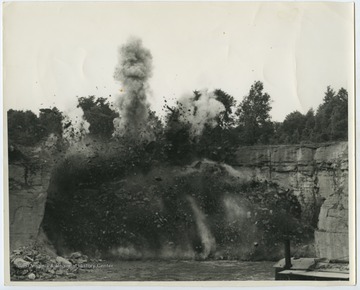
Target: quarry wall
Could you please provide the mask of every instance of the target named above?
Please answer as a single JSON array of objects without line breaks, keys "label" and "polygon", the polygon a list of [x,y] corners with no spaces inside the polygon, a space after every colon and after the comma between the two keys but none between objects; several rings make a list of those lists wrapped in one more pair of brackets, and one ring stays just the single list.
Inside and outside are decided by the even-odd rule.
[{"label": "quarry wall", "polygon": [[314,217],[318,219],[318,226],[315,232],[315,247],[317,256],[332,259],[348,259],[349,243],[348,220],[349,216],[348,205],[348,142],[338,142],[333,144],[321,145],[285,145],[240,147],[237,151],[235,160],[231,164],[238,173],[240,178],[246,180],[272,181],[285,188],[293,190],[302,205],[304,213],[303,218],[308,219],[312,218],[314,204],[321,202],[320,212]]},{"label": "quarry wall", "polygon": [[[348,259],[348,243],[348,147],[347,142],[338,142],[333,144],[321,145],[286,145],[239,147],[236,156],[228,167],[241,180],[245,181],[256,180],[273,182],[286,189],[293,190],[302,205],[304,219],[317,219],[318,226],[315,232],[315,247],[317,256],[332,259]],[[58,151],[54,145],[57,141],[50,139],[37,146],[29,147],[9,146],[9,198],[10,248],[14,249],[37,239],[41,231],[41,224],[44,214],[44,209],[52,171],[57,163],[63,158],[62,153]],[[314,206],[321,204],[320,212],[314,212]]]},{"label": "quarry wall", "polygon": [[56,149],[56,138],[50,138],[37,146],[27,147],[14,144],[9,144],[9,152],[8,181],[9,191],[8,195],[9,199],[9,217],[10,249],[14,249],[36,240],[40,233],[41,224],[44,214],[47,192],[50,182],[52,171],[59,160],[61,160],[63,155]]}]

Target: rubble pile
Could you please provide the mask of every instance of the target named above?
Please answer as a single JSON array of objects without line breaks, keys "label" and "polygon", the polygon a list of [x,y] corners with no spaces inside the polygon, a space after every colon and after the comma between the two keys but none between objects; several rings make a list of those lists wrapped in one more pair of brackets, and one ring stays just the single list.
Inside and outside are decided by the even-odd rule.
[{"label": "rubble pile", "polygon": [[25,246],[11,252],[10,257],[10,270],[11,280],[16,281],[31,280],[76,279],[78,274],[82,271],[90,271],[95,267],[91,267],[102,260],[96,259],[89,259],[88,256],[84,255],[79,252],[75,252],[66,258],[59,256],[48,254],[41,246]]},{"label": "rubble pile", "polygon": [[330,260],[330,261],[326,259],[322,259],[317,263],[315,268],[317,271],[328,272],[332,272],[349,273],[349,263],[344,261],[336,261],[334,262]]}]

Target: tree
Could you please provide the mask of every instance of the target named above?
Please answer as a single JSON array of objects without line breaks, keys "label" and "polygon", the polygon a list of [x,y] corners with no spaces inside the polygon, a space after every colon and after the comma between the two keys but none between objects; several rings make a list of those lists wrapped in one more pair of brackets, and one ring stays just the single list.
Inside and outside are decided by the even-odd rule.
[{"label": "tree", "polygon": [[107,139],[111,138],[114,128],[113,120],[118,117],[118,113],[117,113],[111,109],[109,104],[105,98],[99,98],[95,99],[95,96],[90,96],[86,97],[82,97],[78,99],[78,103],[77,107],[79,107],[83,110],[84,114],[84,119],[90,124],[89,129],[89,134],[100,138]]},{"label": "tree", "polygon": [[39,118],[36,114],[29,110],[26,111],[9,109],[7,117],[8,117],[8,138],[20,144],[25,145],[33,145],[40,141],[44,138],[48,136],[53,133],[60,136],[62,135],[62,124],[63,116],[61,112],[55,107],[53,108],[48,108],[40,109]]},{"label": "tree", "polygon": [[306,113],[305,118],[305,126],[302,132],[301,139],[304,142],[310,142],[314,140],[314,134],[315,120],[315,116],[314,111],[312,108]]},{"label": "tree", "polygon": [[218,118],[218,123],[220,127],[225,128],[229,128],[233,126],[234,124],[234,116],[232,116],[233,110],[233,109],[236,105],[236,100],[230,95],[220,89],[216,89],[214,92],[217,101],[221,102],[224,105],[225,109],[223,112],[221,112]]},{"label": "tree", "polygon": [[273,242],[275,241],[284,243],[285,260],[286,258],[288,266],[290,266],[290,242],[294,243],[298,243],[311,237],[316,225],[312,224],[307,221],[302,220],[302,213],[301,206],[293,191],[289,190],[285,191],[281,190],[277,190],[274,192],[266,192],[264,189],[264,194],[259,194],[252,199],[252,202],[256,203],[261,209],[255,217],[257,226],[265,232],[266,236],[266,241]]},{"label": "tree", "polygon": [[282,130],[282,122],[280,122],[274,121],[273,123],[272,121],[273,128],[273,132],[272,136],[269,141],[269,144],[277,144],[281,143],[282,133],[281,128]]},{"label": "tree", "polygon": [[214,94],[217,101],[223,104],[224,109],[215,117],[216,125],[205,124],[204,128],[200,136],[196,140],[195,144],[194,144],[196,152],[198,156],[213,159],[211,160],[224,161],[231,156],[234,149],[238,144],[234,130],[234,125],[235,123],[233,111],[236,105],[235,99],[230,95],[220,89],[215,89]]},{"label": "tree", "polygon": [[266,144],[269,140],[273,131],[273,128],[270,115],[271,105],[270,107],[271,99],[269,94],[263,92],[263,83],[257,80],[251,87],[248,96],[245,97],[238,107],[236,114],[238,115],[238,124],[241,129],[242,133],[242,138],[244,143],[250,145],[258,143]]},{"label": "tree", "polygon": [[306,121],[306,117],[298,111],[294,111],[286,116],[284,121],[283,122],[280,130],[282,131],[281,141],[285,141],[287,143],[295,144],[300,142],[300,137],[305,127]]},{"label": "tree", "polygon": [[329,85],[324,97],[323,102],[318,108],[315,119],[315,141],[319,142],[330,141],[343,140],[347,140],[348,118],[348,94],[346,90],[342,88],[336,93]]},{"label": "tree", "polygon": [[192,143],[190,139],[190,127],[191,127],[189,123],[185,123],[180,120],[183,113],[181,107],[176,108],[174,107],[171,108],[167,106],[167,108],[169,111],[165,118],[166,119],[166,123],[164,132],[167,145],[166,146],[167,155],[171,162],[178,163],[185,163],[191,158],[193,154],[193,150]]},{"label": "tree", "polygon": [[163,132],[164,130],[162,122],[156,114],[156,112],[151,110],[152,109],[148,109],[148,124],[150,129],[153,133],[156,140],[157,140],[161,139],[164,132]]},{"label": "tree", "polygon": [[297,111],[288,114],[283,122],[276,125],[275,136],[272,141],[276,140],[280,143],[284,144],[288,143],[293,144],[297,143],[318,142],[323,142],[343,140],[347,140],[348,118],[348,94],[346,90],[342,88],[336,93],[330,86],[328,86],[323,99],[323,103],[319,105],[316,114],[312,108],[304,115]]},{"label": "tree", "polygon": [[38,117],[33,112],[29,110],[25,111],[19,110],[14,110],[10,109],[7,116],[8,118],[8,136],[10,140],[13,140],[20,144],[25,145],[32,145],[39,141],[40,141],[39,122]]},{"label": "tree", "polygon": [[333,107],[330,123],[330,135],[333,140],[347,140],[348,134],[348,94],[345,89],[341,88],[334,99],[334,109]]},{"label": "tree", "polygon": [[52,133],[53,133],[60,136],[62,135],[62,122],[64,118],[64,117],[60,111],[55,107],[51,109],[50,108],[40,109],[39,120],[39,125],[41,128],[42,132],[42,136],[47,136]]}]

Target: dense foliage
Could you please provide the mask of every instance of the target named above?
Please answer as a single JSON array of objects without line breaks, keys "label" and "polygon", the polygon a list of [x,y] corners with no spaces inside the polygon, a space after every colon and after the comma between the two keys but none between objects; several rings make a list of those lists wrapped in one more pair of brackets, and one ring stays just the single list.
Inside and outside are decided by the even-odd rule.
[{"label": "dense foliage", "polygon": [[[271,120],[271,105],[272,101],[270,95],[264,91],[264,86],[260,81],[256,81],[251,87],[247,96],[246,95],[238,105],[234,97],[219,89],[213,92],[216,100],[223,108],[210,123],[206,123],[198,136],[192,136],[191,131],[192,122],[189,118],[200,114],[201,107],[195,106],[192,115],[187,115],[182,103],[178,102],[174,107],[163,106],[168,111],[162,123],[154,111],[149,111],[149,122],[157,141],[165,142],[164,147],[171,160],[188,160],[195,155],[216,160],[226,159],[227,154],[232,148],[240,145],[269,144],[291,144],[347,140],[348,110],[348,92],[342,88],[337,92],[330,87],[326,90],[323,102],[316,110],[310,109],[306,114],[296,111],[289,113],[282,122],[275,122]],[[9,109],[8,114],[8,125],[9,139],[22,144],[35,144],[51,133],[61,136],[63,129],[72,124],[62,124],[64,115],[55,107],[40,110],[39,117],[30,111],[20,111]],[[91,96],[78,98],[78,107],[84,111],[84,120],[89,123],[89,136],[99,139],[108,140],[113,136],[114,128],[114,119],[119,117],[106,99]],[[193,103],[202,99],[202,93],[194,90]]]},{"label": "dense foliage", "polygon": [[60,111],[56,107],[52,108],[40,109],[39,117],[30,110],[25,111],[21,111],[9,109],[8,114],[8,136],[10,140],[23,145],[31,145],[35,144],[45,137],[52,133],[61,136],[62,132],[62,121],[64,117]]},{"label": "dense foliage", "polygon": [[99,98],[95,99],[95,96],[91,96],[87,97],[82,97],[78,99],[78,106],[83,110],[84,114],[84,119],[90,124],[89,129],[89,135],[96,136],[101,138],[108,139],[112,136],[114,130],[114,126],[113,122],[114,118],[118,117],[118,114],[111,109],[109,104],[105,98]]},{"label": "dense foliage", "polygon": [[302,142],[323,142],[343,140],[347,140],[348,134],[348,94],[346,90],[342,88],[336,93],[332,88],[328,87],[324,97],[323,102],[318,108],[315,114],[312,108],[304,115],[297,111],[291,113],[287,115],[284,121],[276,126],[276,141],[282,144],[286,143],[294,144]]},{"label": "dense foliage", "polygon": [[263,93],[263,84],[258,81],[252,85],[248,96],[245,96],[243,100],[238,107],[237,111],[238,119],[238,124],[240,131],[241,138],[246,145],[250,145],[258,143],[265,144],[269,144],[269,139],[273,131],[270,113],[271,108],[270,104],[271,98],[267,93]]}]

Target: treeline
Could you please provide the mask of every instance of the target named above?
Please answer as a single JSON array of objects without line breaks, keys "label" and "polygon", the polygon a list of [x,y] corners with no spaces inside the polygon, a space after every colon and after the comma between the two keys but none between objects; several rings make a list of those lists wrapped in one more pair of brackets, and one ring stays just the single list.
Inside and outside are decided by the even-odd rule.
[{"label": "treeline", "polygon": [[29,110],[25,111],[14,110],[12,109],[8,110],[7,114],[8,128],[8,138],[13,141],[19,144],[26,145],[31,145],[35,144],[52,133],[61,136],[63,131],[63,127],[62,122],[64,118],[63,114],[55,107],[51,108],[40,109],[39,116],[38,116],[33,112]]},{"label": "treeline", "polygon": [[[156,113],[149,109],[149,122],[152,126],[157,143],[163,146],[168,157],[173,160],[190,158],[195,155],[223,161],[232,150],[240,145],[316,143],[347,140],[348,122],[348,92],[342,88],[336,92],[330,86],[326,89],[322,103],[315,112],[312,108],[305,114],[295,111],[287,115],[283,122],[273,122],[270,114],[272,101],[270,95],[264,91],[263,82],[257,81],[251,86],[248,95],[238,104],[234,97],[219,89],[213,92],[216,100],[222,104],[224,109],[211,119],[211,123],[207,121],[199,134],[192,134],[193,121],[187,119],[182,103],[178,102],[172,107],[165,104],[164,108],[167,112],[163,122],[161,122]],[[56,108],[40,110],[39,117],[30,111],[8,110],[8,129],[9,139],[20,144],[32,145],[38,142],[51,133],[62,136],[63,130],[72,125],[70,121],[64,123],[64,115]],[[106,99],[91,96],[78,98],[78,107],[84,111],[84,118],[89,124],[89,136],[106,141],[113,138],[114,127],[113,120],[120,116],[112,108]],[[196,107],[197,102],[202,98],[202,92],[194,91],[192,100],[194,104],[193,116],[200,113],[201,107]]]},{"label": "treeline", "polygon": [[288,114],[283,122],[273,122],[274,137],[272,143],[287,144],[317,142],[340,141],[347,140],[348,136],[348,94],[346,90],[342,88],[336,93],[331,87],[327,87],[323,101],[315,113],[313,109],[311,109],[304,115],[297,111]]},{"label": "treeline", "polygon": [[[348,92],[342,88],[336,93],[330,86],[326,89],[322,103],[315,112],[311,108],[305,115],[297,111],[288,114],[283,122],[272,122],[270,113],[272,101],[270,95],[264,91],[263,82],[257,81],[251,87],[247,96],[238,104],[234,98],[220,89],[215,91],[216,99],[222,103],[225,109],[219,114],[215,126],[206,125],[201,135],[192,140],[189,130],[189,124],[179,121],[181,112],[181,106],[173,108],[166,118],[165,134],[171,146],[170,153],[172,159],[183,158],[187,155],[192,154],[217,160],[225,160],[232,157],[232,153],[241,145],[300,144],[305,144],[347,140],[348,122]],[[199,92],[195,91],[194,98],[198,98]]]}]

